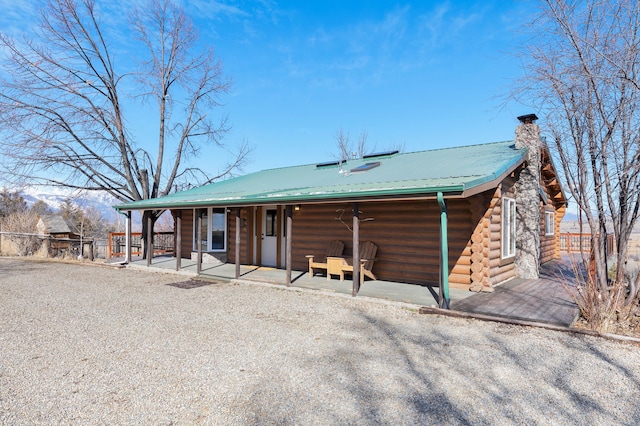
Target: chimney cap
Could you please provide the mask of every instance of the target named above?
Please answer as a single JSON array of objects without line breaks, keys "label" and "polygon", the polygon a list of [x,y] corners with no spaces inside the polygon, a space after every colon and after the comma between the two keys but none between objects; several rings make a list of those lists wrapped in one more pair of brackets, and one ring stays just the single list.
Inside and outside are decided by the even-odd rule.
[{"label": "chimney cap", "polygon": [[527,115],[522,115],[517,117],[518,120],[523,124],[530,124],[535,122],[539,118],[534,114],[525,114]]}]

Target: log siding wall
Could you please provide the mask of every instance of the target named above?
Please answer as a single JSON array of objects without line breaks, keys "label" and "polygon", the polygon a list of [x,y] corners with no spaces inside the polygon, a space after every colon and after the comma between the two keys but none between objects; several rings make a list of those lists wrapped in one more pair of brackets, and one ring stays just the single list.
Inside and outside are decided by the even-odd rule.
[{"label": "log siding wall", "polygon": [[[426,201],[400,201],[359,203],[360,221],[360,241],[370,241],[376,244],[378,249],[373,271],[379,279],[411,283],[438,283],[440,246],[439,208],[435,199]],[[296,270],[305,270],[308,266],[305,255],[311,254],[322,256],[331,240],[338,239],[345,243],[344,256],[352,257],[352,233],[353,205],[349,203],[321,205],[302,205],[300,211],[295,211],[293,217],[292,267]],[[461,258],[468,257],[468,246],[472,225],[467,202],[463,200],[448,200],[447,204],[449,220],[448,234],[449,238],[450,283],[469,286],[470,281],[469,264],[468,260],[460,262]]]},{"label": "log siding wall", "polygon": [[[540,264],[545,263],[552,260],[560,258],[559,241],[560,235],[560,223],[564,215],[566,209],[564,205],[559,208],[556,208],[551,194],[548,187],[543,186],[547,199],[546,204],[541,198],[540,203]],[[546,219],[545,214],[548,212],[554,212],[554,233],[551,237],[546,235]]]},{"label": "log siding wall", "polygon": [[[542,200],[540,203],[541,218],[540,223],[540,263],[542,264],[554,259],[555,253],[555,244],[556,238],[555,236],[556,232],[554,228],[554,236],[547,236],[545,231],[546,227],[546,212],[556,212],[551,205],[549,210],[547,204],[546,206]],[[554,220],[555,223],[555,217]]]},{"label": "log siding wall", "polygon": [[493,285],[492,276],[501,273],[498,269],[501,264],[501,216],[502,184],[493,191],[488,191],[470,198],[469,205],[475,227],[470,241],[470,252],[471,282],[469,288],[473,291],[490,291]]}]

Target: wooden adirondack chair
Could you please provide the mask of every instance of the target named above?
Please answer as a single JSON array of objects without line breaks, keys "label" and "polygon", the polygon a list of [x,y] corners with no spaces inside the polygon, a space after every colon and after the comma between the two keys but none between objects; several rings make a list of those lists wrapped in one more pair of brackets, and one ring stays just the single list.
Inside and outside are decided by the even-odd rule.
[{"label": "wooden adirondack chair", "polygon": [[[377,251],[377,247],[373,242],[368,241],[360,244],[359,250],[360,262],[360,284],[362,285],[366,276],[373,280],[377,279],[373,273],[372,269]],[[340,279],[344,281],[344,274],[349,273],[353,276],[353,258],[343,259],[343,263],[341,269]]]},{"label": "wooden adirondack chair", "polygon": [[[332,257],[337,257],[341,256],[344,250],[344,243],[339,240],[335,240],[330,243],[328,248],[324,259],[321,259],[324,261],[315,261],[315,255],[306,255],[309,261],[309,274],[312,278],[314,275],[314,269],[320,269],[327,270],[327,258]],[[330,278],[328,274],[327,273],[327,278]]]}]

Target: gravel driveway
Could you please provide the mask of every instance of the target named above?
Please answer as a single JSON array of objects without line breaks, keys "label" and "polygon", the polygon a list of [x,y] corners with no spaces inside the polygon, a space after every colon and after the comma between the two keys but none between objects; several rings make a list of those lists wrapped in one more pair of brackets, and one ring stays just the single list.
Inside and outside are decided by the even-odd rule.
[{"label": "gravel driveway", "polygon": [[540,329],[420,314],[401,306],[301,290],[290,291],[271,286],[225,283],[185,289],[165,284],[186,281],[184,276],[129,269],[0,258],[0,424],[140,424],[159,425],[182,424],[567,424],[640,424],[640,348],[634,345]]}]

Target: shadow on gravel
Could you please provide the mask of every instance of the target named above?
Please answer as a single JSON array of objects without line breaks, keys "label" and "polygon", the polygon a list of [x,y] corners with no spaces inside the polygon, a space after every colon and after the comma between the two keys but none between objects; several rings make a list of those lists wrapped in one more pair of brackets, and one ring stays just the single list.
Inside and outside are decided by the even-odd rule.
[{"label": "shadow on gravel", "polygon": [[[612,424],[640,424],[640,409],[625,412],[621,407],[628,407],[634,389],[640,388],[639,378],[630,370],[587,341],[561,334],[545,337],[529,336],[526,328],[496,324],[471,337],[455,325],[450,333],[445,327],[432,327],[425,323],[425,331],[407,330],[385,319],[361,313],[355,316],[348,337],[337,336],[331,351],[300,361],[308,365],[334,365],[324,378],[326,385],[345,396],[346,412],[358,411],[358,423],[367,424],[420,423],[491,424],[498,420],[516,423],[536,419],[544,424],[573,423],[590,420]],[[344,413],[338,410],[329,414],[338,423],[345,420]],[[402,407],[403,414],[393,413],[394,404]],[[610,397],[612,391],[621,403],[619,407]],[[621,383],[618,389],[610,389],[614,383]],[[598,386],[605,386],[600,392],[593,389]],[[580,360],[570,356],[578,352]],[[381,342],[385,349],[377,351]],[[593,380],[609,382],[597,384]]]},{"label": "shadow on gravel", "polygon": [[[358,424],[457,424],[474,424],[480,419],[472,415],[472,403],[463,407],[442,383],[448,381],[447,360],[454,346],[447,335],[432,334],[415,336],[383,319],[360,313],[359,317],[364,321],[354,321],[352,331],[366,336],[363,342],[345,342],[327,357],[335,364],[335,370],[326,377],[326,382],[332,387],[340,389],[351,397],[351,408],[358,410]],[[384,354],[372,351],[367,341],[384,342]],[[335,412],[336,423],[343,421],[342,413]],[[393,405],[401,407],[403,414],[393,413]],[[375,365],[375,369],[368,366]]]}]

